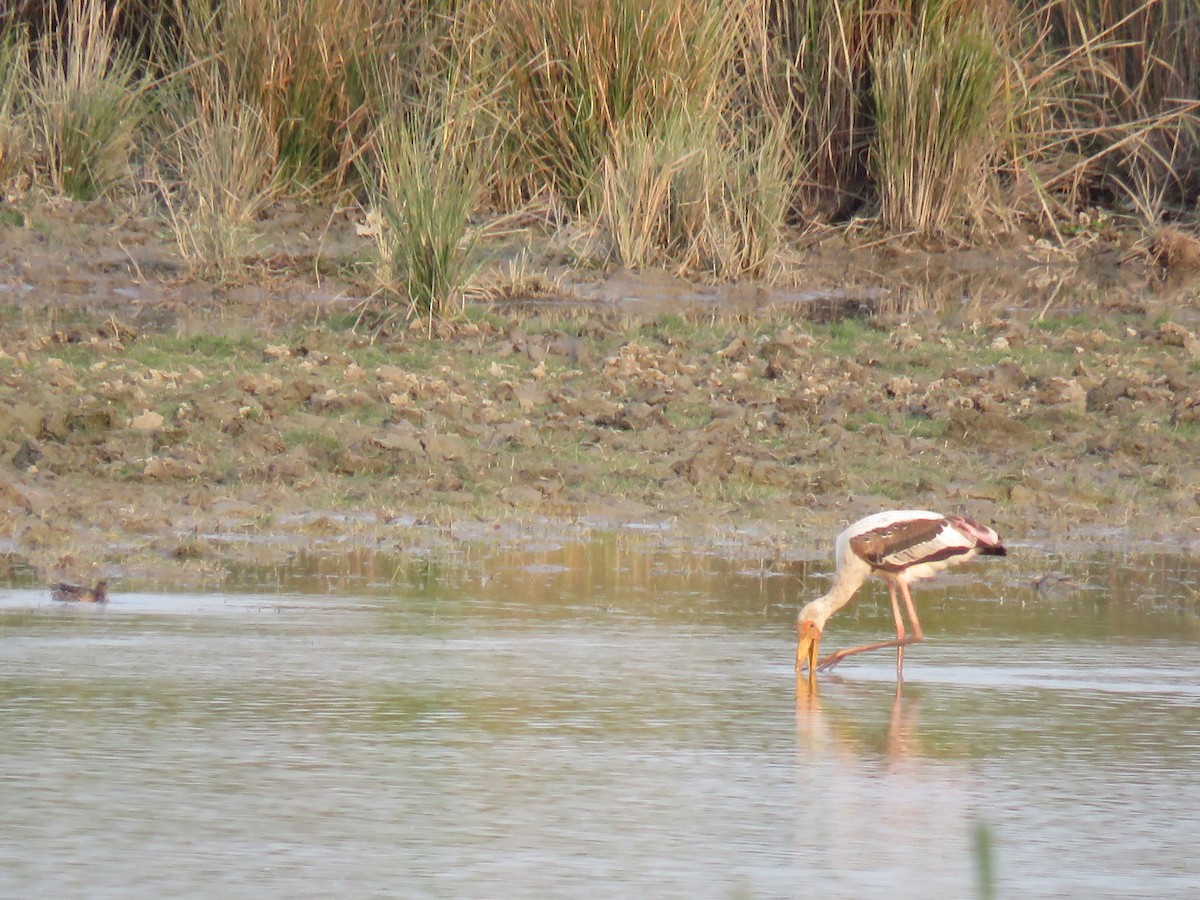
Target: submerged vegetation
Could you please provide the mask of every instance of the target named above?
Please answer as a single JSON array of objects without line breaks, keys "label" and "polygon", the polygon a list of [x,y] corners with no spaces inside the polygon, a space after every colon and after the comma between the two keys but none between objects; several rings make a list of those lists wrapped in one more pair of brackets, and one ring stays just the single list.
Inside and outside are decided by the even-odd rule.
[{"label": "submerged vegetation", "polygon": [[233,281],[256,250],[254,221],[276,195],[330,206],[361,205],[370,216],[378,250],[372,282],[395,309],[439,317],[458,312],[480,259],[475,249],[479,223],[550,207],[543,224],[569,222],[590,233],[588,254],[629,267],[662,266],[685,275],[718,280],[776,277],[803,235],[817,229],[851,229],[874,240],[913,235],[924,241],[985,243],[1017,230],[1062,241],[1086,211],[1099,207],[1125,216],[1154,253],[1159,230],[1169,225],[1172,248],[1190,240],[1200,182],[1200,12],[1190,0],[1056,0],[1041,4],[952,0],[880,3],[863,0],[495,0],[463,4],[440,0],[174,0],[67,0],[56,5],[26,0],[0,11],[0,179],[8,196],[127,197],[157,209],[192,273]]}]

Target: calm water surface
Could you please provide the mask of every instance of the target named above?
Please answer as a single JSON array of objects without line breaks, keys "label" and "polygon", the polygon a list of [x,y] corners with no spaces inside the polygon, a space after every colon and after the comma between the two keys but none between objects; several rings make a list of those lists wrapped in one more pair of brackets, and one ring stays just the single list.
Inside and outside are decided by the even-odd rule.
[{"label": "calm water surface", "polygon": [[[978,894],[976,839],[988,837],[999,896],[1190,897],[1200,888],[1200,559],[1120,555],[1063,562],[1034,553],[979,564],[915,592],[929,641],[908,651],[903,695],[894,690],[894,656],[876,653],[845,662],[813,701],[797,702],[792,672],[795,608],[825,589],[827,564],[777,565],[694,556],[606,539],[590,544],[513,546],[422,560],[351,556],[339,562],[242,573],[245,594],[175,595],[119,590],[108,609],[54,605],[43,589],[0,587],[0,897],[212,896],[657,897],[966,897]],[[889,635],[886,590],[875,584],[830,624],[828,649]],[[1052,570],[1067,578],[1040,592],[1032,580]]]}]

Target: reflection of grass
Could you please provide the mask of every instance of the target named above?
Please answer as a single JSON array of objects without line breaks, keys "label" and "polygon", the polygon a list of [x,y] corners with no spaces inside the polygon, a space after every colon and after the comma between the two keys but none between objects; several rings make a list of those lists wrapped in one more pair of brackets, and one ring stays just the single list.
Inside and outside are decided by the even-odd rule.
[{"label": "reflection of grass", "polygon": [[975,865],[978,894],[979,900],[992,900],[996,895],[996,881],[993,846],[992,829],[985,823],[981,821],[976,824],[973,837],[973,854]]}]

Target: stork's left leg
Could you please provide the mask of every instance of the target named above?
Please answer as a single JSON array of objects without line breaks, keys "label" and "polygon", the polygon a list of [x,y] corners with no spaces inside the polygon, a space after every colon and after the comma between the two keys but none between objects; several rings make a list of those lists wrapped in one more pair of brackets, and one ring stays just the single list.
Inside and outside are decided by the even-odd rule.
[{"label": "stork's left leg", "polygon": [[923,632],[918,618],[916,612],[914,603],[906,583],[901,582],[900,587],[905,603],[914,634],[914,642],[923,641]]}]

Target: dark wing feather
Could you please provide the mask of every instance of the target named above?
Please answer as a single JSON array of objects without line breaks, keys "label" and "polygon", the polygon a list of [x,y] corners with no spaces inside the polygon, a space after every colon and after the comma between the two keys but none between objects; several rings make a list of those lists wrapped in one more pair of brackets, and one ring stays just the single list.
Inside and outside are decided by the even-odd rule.
[{"label": "dark wing feather", "polygon": [[877,570],[896,572],[923,562],[939,561],[970,552],[975,546],[974,540],[956,530],[946,518],[931,519],[913,519],[894,523],[864,532],[850,539],[850,549]]}]

